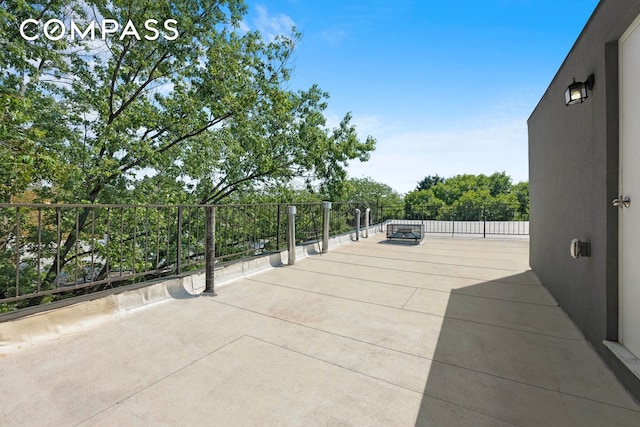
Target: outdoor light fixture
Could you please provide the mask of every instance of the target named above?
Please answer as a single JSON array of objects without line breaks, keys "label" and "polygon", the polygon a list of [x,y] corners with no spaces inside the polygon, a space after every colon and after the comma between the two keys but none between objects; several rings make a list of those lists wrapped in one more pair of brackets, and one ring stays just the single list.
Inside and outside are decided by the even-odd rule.
[{"label": "outdoor light fixture", "polygon": [[572,82],[568,87],[565,92],[566,106],[575,104],[582,103],[588,98],[588,90],[591,90],[593,88],[594,80],[594,76],[592,73],[585,82],[576,82],[574,77]]}]

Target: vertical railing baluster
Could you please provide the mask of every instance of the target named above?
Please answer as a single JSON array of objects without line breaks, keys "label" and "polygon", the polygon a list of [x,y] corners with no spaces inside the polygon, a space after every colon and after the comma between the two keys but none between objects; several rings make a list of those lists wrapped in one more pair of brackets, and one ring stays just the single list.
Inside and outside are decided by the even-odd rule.
[{"label": "vertical railing baluster", "polygon": [[91,228],[91,253],[90,278],[90,282],[93,282],[95,278],[94,263],[95,238],[95,209],[91,209],[91,218],[92,216],[91,223],[92,223]]},{"label": "vertical railing baluster", "polygon": [[167,209],[167,218],[166,241],[166,267],[168,270],[170,265],[170,261],[171,247],[170,249],[171,241],[171,209],[169,206]]},{"label": "vertical railing baluster", "polygon": [[131,266],[132,274],[136,275],[136,266],[137,250],[136,252],[137,246],[137,213],[136,206],[133,206],[133,234],[132,245]]},{"label": "vertical railing baluster", "polygon": [[38,206],[37,234],[38,232],[37,253],[37,292],[39,293],[41,290],[41,257],[42,235],[41,237],[42,229],[42,209]]},{"label": "vertical railing baluster", "polygon": [[193,220],[192,217],[193,208],[189,206],[187,216],[188,219],[187,236],[186,261],[186,262],[188,266],[191,262],[192,258],[191,253],[191,239],[192,235],[191,228]]},{"label": "vertical railing baluster", "polygon": [[111,258],[109,248],[110,250],[110,242],[111,238],[110,227],[111,226],[110,222],[111,218],[110,214],[111,212],[111,208],[107,206],[106,231],[106,237],[105,248],[106,254],[105,258],[106,268],[106,273],[107,283],[110,284],[111,282]]},{"label": "vertical railing baluster", "polygon": [[119,246],[120,258],[119,272],[120,272],[119,276],[122,277],[123,273],[124,261],[123,257],[124,257],[123,249],[124,245],[124,207],[120,207],[120,242]]},{"label": "vertical railing baluster", "polygon": [[159,206],[157,209],[156,230],[156,274],[159,274],[160,256],[160,220],[161,214],[160,216],[161,209]]},{"label": "vertical railing baluster", "polygon": [[56,227],[57,233],[56,256],[56,276],[55,280],[56,288],[60,288],[60,261],[61,263],[60,255],[61,233],[61,208],[57,206],[56,211]]},{"label": "vertical railing baluster", "polygon": [[20,214],[20,207],[16,207],[16,218],[15,229],[16,239],[15,237],[16,245],[16,264],[15,283],[16,289],[15,296],[18,297],[20,296],[20,249],[21,241],[20,236],[21,230],[20,223],[21,219]]},{"label": "vertical railing baluster", "polygon": [[276,235],[276,250],[279,251],[280,249],[280,240],[281,226],[280,222],[281,214],[281,205],[279,202],[277,205],[277,214],[276,223],[277,221],[276,228],[277,226]]},{"label": "vertical railing baluster", "polygon": [[178,205],[177,217],[176,242],[176,273],[179,274],[182,272],[182,221],[183,207]]},{"label": "vertical railing baluster", "polygon": [[144,268],[146,272],[149,268],[149,236],[150,232],[149,225],[149,208],[147,205],[145,208],[145,234],[144,257]]},{"label": "vertical railing baluster", "polygon": [[76,207],[75,212],[75,238],[74,249],[75,253],[74,272],[74,286],[78,284],[79,251],[79,238],[80,240],[79,231],[79,208]]}]

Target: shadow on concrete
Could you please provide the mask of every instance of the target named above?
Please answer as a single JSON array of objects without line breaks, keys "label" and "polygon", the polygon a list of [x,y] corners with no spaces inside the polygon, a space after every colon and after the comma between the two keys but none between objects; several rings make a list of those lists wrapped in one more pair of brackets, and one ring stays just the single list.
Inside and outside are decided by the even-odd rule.
[{"label": "shadow on concrete", "polygon": [[[457,289],[450,293],[415,425],[419,426],[584,425],[640,425],[640,408],[629,396],[568,317],[529,271],[493,281]],[[505,289],[497,294],[496,283]],[[419,306],[413,305],[411,310],[424,311]]]},{"label": "shadow on concrete", "polygon": [[419,246],[423,244],[424,244],[424,240],[420,240],[416,241],[415,239],[389,239],[385,240],[382,240],[378,242],[378,244],[383,245],[391,245],[412,246]]}]

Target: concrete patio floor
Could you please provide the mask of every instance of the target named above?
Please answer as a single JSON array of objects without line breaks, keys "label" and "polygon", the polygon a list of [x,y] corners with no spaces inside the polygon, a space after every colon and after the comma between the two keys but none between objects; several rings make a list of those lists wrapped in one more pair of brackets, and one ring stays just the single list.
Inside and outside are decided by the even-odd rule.
[{"label": "concrete patio floor", "polygon": [[568,317],[528,269],[528,239],[480,239],[428,236],[422,244],[386,241],[379,235],[359,242],[338,247],[326,254],[309,256],[292,266],[276,267],[217,288],[218,296],[171,299],[119,314],[97,325],[8,352],[0,352],[0,425],[102,426],[161,425],[248,426],[254,425],[461,426],[640,426],[640,406],[620,385]]}]

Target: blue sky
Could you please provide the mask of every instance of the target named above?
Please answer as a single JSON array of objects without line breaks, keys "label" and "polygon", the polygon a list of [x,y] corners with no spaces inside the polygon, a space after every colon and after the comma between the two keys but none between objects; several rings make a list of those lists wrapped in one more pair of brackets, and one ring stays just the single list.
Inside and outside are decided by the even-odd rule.
[{"label": "blue sky", "polygon": [[423,177],[436,174],[446,177],[464,173],[485,174],[505,171],[515,182],[528,180],[527,120],[597,5],[598,0],[422,0],[368,1],[246,0],[250,10],[242,24],[253,30],[258,29],[267,37],[280,33],[288,34],[293,24],[304,34],[295,54],[295,71],[289,87],[294,90],[306,89],[315,83],[330,94],[327,116],[330,126],[335,126],[348,111],[352,112],[359,136],[373,135],[378,143],[369,163],[352,162],[348,169],[350,177],[369,177],[390,186],[401,193],[410,192]]}]

